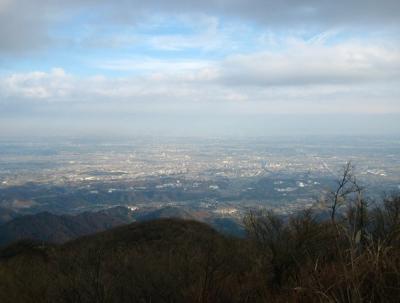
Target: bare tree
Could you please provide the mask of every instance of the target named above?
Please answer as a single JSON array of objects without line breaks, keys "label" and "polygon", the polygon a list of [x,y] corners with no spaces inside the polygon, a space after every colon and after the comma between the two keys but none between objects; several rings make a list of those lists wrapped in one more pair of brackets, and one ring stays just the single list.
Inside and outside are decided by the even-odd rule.
[{"label": "bare tree", "polygon": [[347,197],[352,194],[360,192],[360,188],[357,184],[356,179],[354,175],[354,167],[349,160],[344,166],[340,176],[337,181],[337,187],[333,190],[329,192],[328,202],[330,203],[331,215],[331,221],[335,223],[335,218],[338,208],[342,206],[345,202]]}]

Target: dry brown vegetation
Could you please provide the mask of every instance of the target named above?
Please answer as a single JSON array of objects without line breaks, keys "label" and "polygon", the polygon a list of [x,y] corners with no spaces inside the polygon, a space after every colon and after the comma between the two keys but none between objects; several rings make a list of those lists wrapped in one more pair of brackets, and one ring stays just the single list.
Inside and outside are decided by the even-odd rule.
[{"label": "dry brown vegetation", "polygon": [[[251,213],[246,218],[248,238],[239,239],[222,236],[206,225],[192,221],[167,219],[126,226],[92,236],[84,237],[60,246],[43,245],[27,241],[17,243],[1,251],[0,268],[0,302],[324,302],[400,302],[400,196],[385,199],[382,205],[371,210],[365,209],[363,213],[355,206],[350,206],[347,214],[334,222],[317,220],[312,211],[306,211],[286,220],[269,212]],[[360,225],[360,215],[364,223]]]}]

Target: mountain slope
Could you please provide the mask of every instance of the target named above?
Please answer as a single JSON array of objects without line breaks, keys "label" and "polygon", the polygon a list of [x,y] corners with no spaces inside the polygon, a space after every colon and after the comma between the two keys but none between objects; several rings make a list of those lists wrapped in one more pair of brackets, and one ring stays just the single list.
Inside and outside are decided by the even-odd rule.
[{"label": "mountain slope", "polygon": [[7,208],[1,207],[0,208],[0,225],[1,225],[5,223],[10,221],[18,216],[18,214],[12,210]]},{"label": "mountain slope", "polygon": [[235,262],[241,262],[245,256],[236,249],[236,241],[222,236],[208,225],[195,221],[175,219],[163,219],[125,225],[93,235],[85,236],[58,246],[50,246],[28,242],[15,243],[0,251],[0,301],[5,303],[12,302],[30,302],[29,297],[35,302],[198,302],[235,302],[229,299],[240,295],[238,286],[233,289],[226,283],[239,267]]},{"label": "mountain slope", "polygon": [[62,243],[80,236],[94,233],[132,222],[133,218],[129,216],[128,209],[122,210],[118,208],[97,212],[85,212],[75,216],[69,215],[56,215],[46,212],[33,215],[22,216],[14,219],[0,226],[0,247],[18,240],[25,239],[37,240],[52,243]]},{"label": "mountain slope", "polygon": [[[29,241],[20,241],[0,250],[0,303],[26,302],[45,303],[51,302],[66,303],[81,303],[100,302],[117,303],[140,302],[202,302],[206,303],[285,302],[307,303],[312,302],[399,302],[400,296],[400,252],[398,240],[380,249],[374,248],[375,243],[386,243],[380,237],[365,248],[349,243],[346,231],[330,221],[318,222],[308,212],[285,221],[271,214],[248,218],[252,222],[246,238],[226,237],[207,225],[196,221],[176,219],[162,219],[154,221],[137,222],[79,238],[60,245],[51,245]],[[383,223],[392,222],[391,217]]]},{"label": "mountain slope", "polygon": [[133,211],[126,207],[122,206],[118,206],[95,212],[85,212],[74,216],[70,215],[57,215],[47,212],[30,215],[20,216],[13,219],[9,219],[7,223],[0,225],[0,246],[4,246],[19,240],[26,239],[50,243],[63,243],[78,237],[110,229],[117,226],[127,224],[135,221],[142,222],[171,218],[175,219],[194,220],[207,223],[222,233],[237,236],[243,236],[243,227],[237,222],[231,218],[220,218],[211,216],[204,218],[199,218],[194,214],[182,208],[169,206],[153,210]]},{"label": "mountain slope", "polygon": [[158,209],[142,213],[140,213],[135,217],[139,221],[148,221],[158,219],[172,218],[181,219],[191,220],[195,219],[193,215],[188,211],[179,207],[166,206]]}]

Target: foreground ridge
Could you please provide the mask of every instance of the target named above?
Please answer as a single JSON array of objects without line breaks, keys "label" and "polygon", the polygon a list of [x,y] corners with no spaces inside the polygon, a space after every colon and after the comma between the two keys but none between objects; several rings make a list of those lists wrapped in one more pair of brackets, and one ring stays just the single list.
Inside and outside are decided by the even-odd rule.
[{"label": "foreground ridge", "polygon": [[270,212],[250,213],[244,220],[247,236],[240,238],[223,235],[211,227],[198,221],[179,219],[163,219],[132,223],[56,245],[32,241],[21,241],[0,250],[0,302],[7,302],[398,302],[400,298],[400,200],[398,196],[385,200],[381,206],[371,209],[351,206],[346,214],[334,221],[317,219],[313,211],[305,211],[287,218],[282,218]]}]

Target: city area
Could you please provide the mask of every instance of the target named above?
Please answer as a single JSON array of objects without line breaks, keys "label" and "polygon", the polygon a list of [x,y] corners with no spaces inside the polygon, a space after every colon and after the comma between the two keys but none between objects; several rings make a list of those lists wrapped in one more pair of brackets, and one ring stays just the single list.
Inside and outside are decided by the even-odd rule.
[{"label": "city area", "polygon": [[33,214],[46,211],[58,214],[76,214],[86,211],[98,211],[117,206],[124,206],[136,213],[146,213],[167,207],[186,211],[196,218],[230,218],[238,221],[252,209],[270,209],[279,214],[290,214],[306,208],[323,208],[324,194],[334,188],[343,166],[348,160],[353,164],[358,181],[365,189],[365,195],[372,201],[400,189],[400,141],[395,138],[336,137],[330,138],[313,137],[306,138],[201,139],[195,138],[135,138],[127,140],[81,139],[74,138],[18,141],[4,140],[0,143],[0,207],[19,215]]}]

